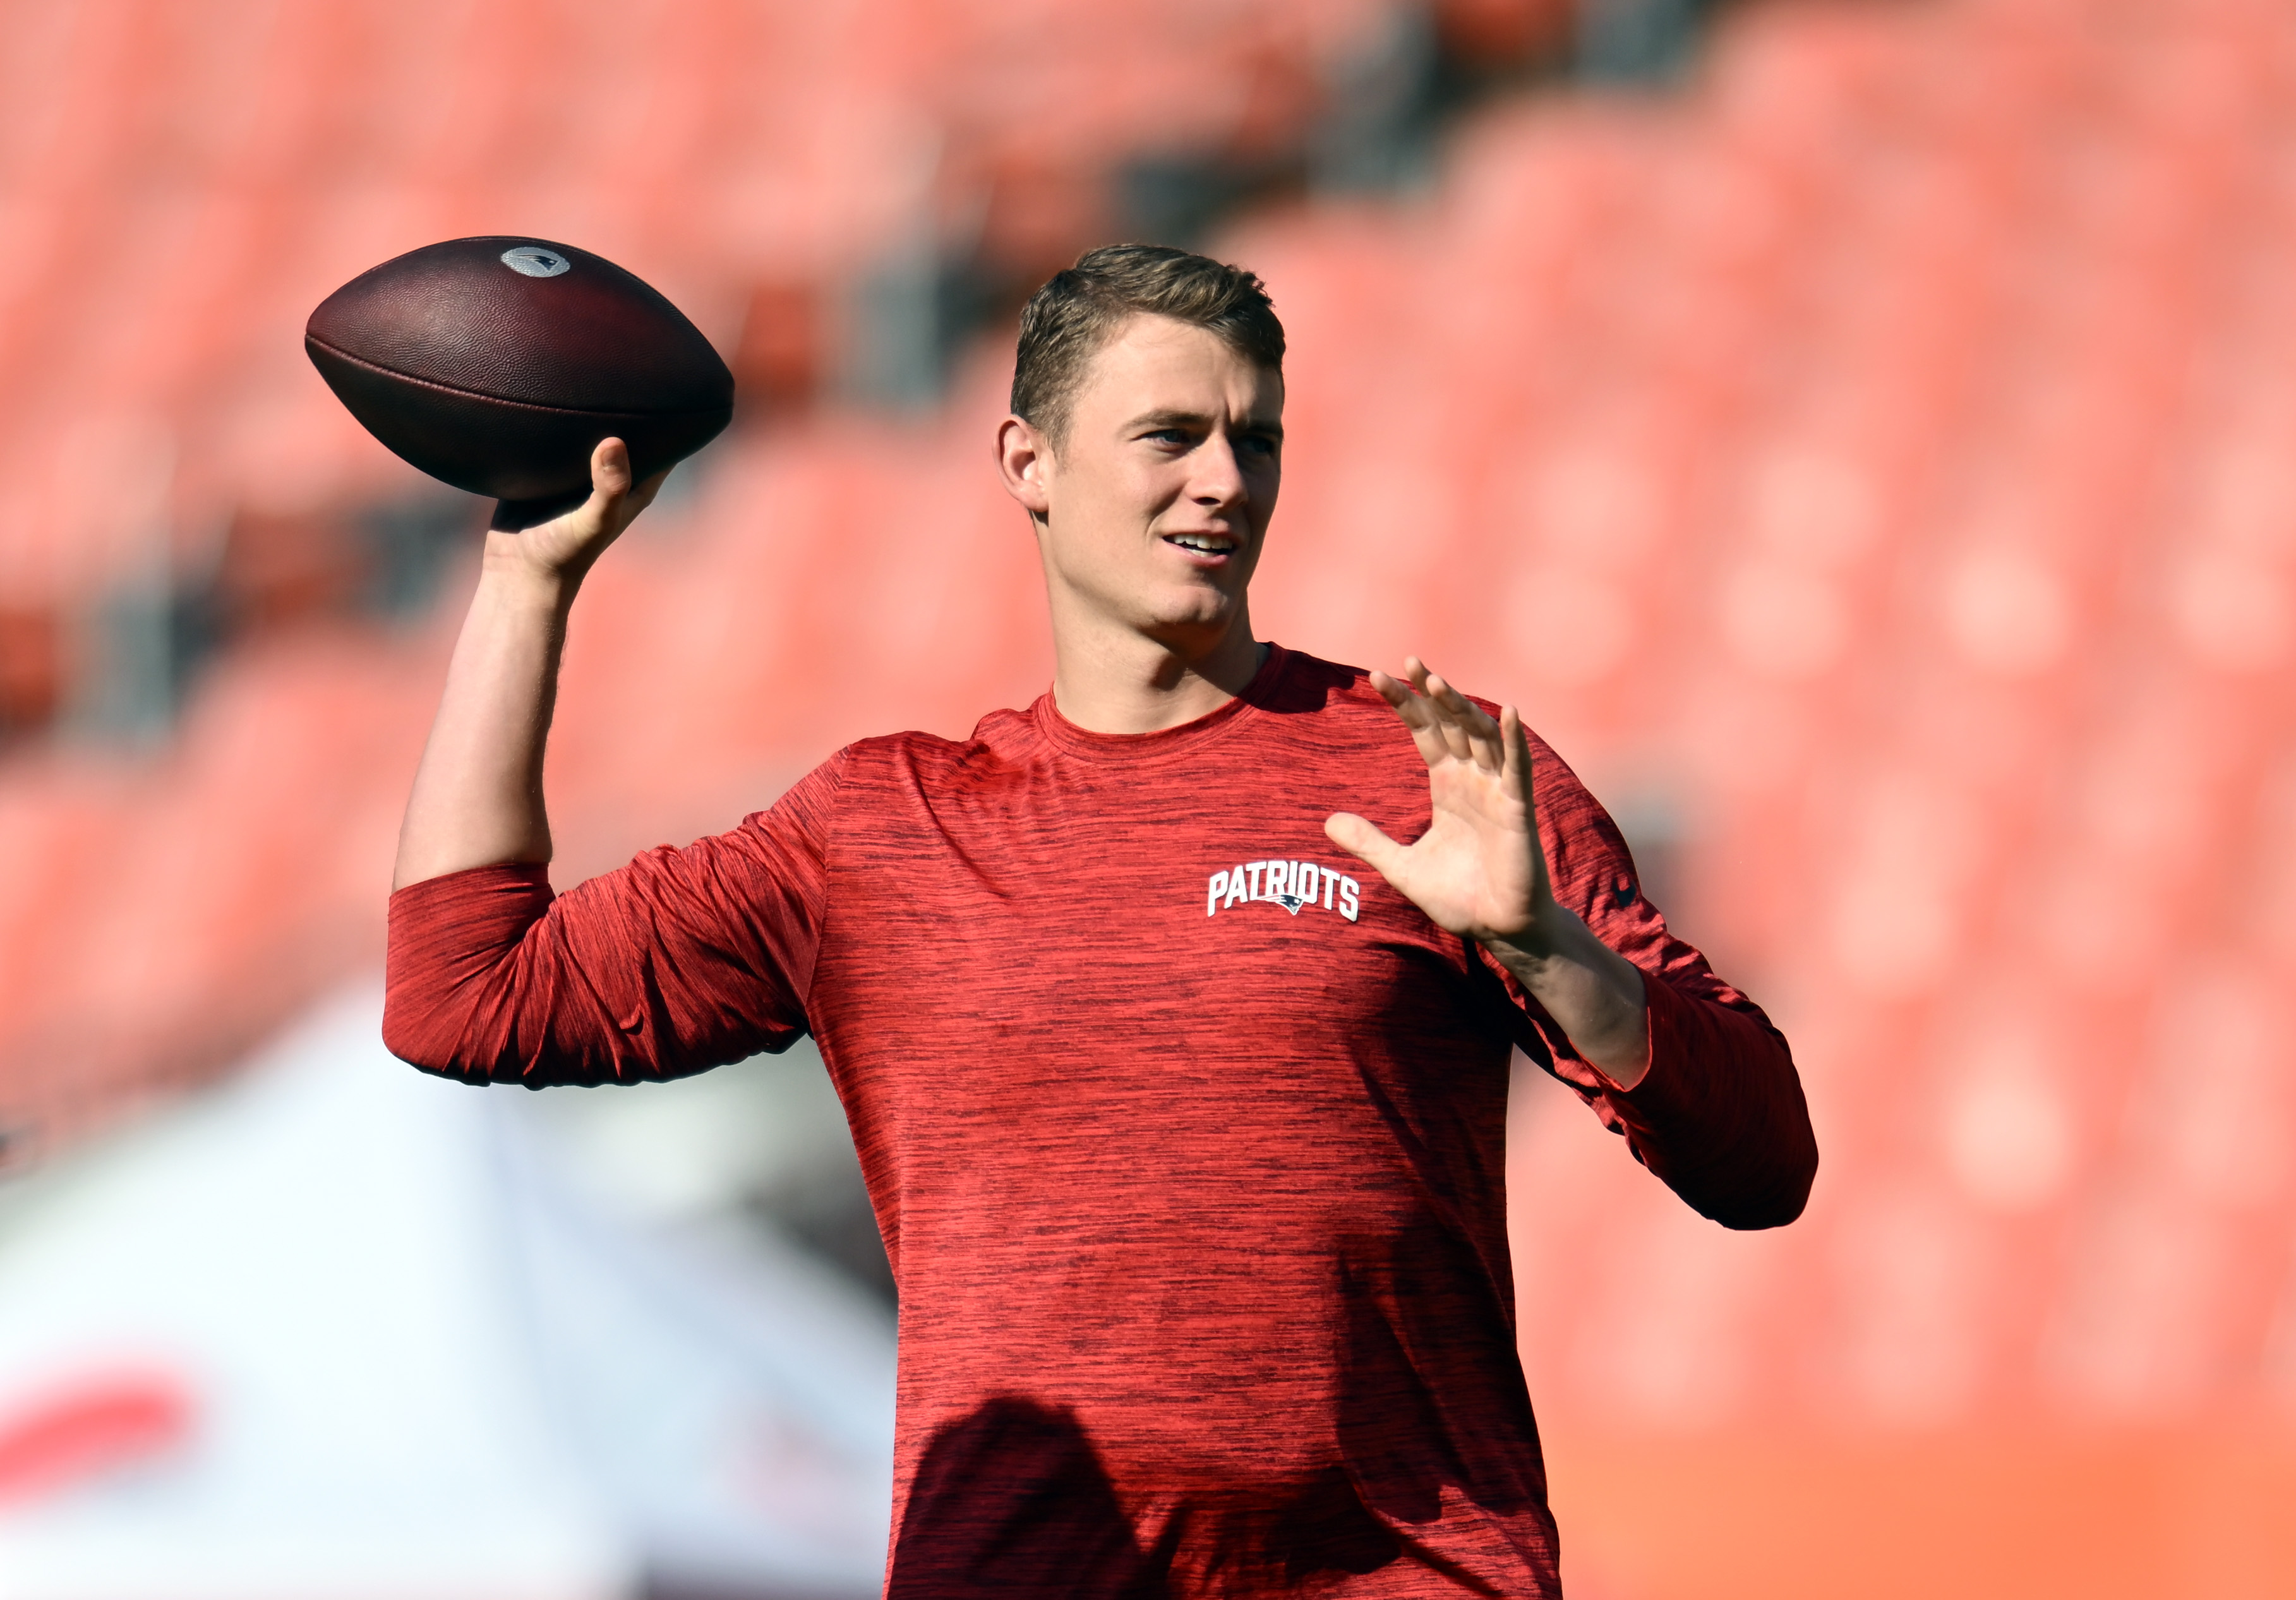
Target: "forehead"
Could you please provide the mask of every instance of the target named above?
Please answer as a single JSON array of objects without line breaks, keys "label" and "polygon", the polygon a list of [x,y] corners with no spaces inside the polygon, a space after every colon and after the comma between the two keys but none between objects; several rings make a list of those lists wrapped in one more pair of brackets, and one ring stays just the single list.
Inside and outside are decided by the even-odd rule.
[{"label": "forehead", "polygon": [[1282,412],[1283,390],[1279,370],[1256,364],[1209,329],[1161,316],[1136,313],[1113,330],[1085,365],[1073,402],[1077,411],[1129,410],[1193,400],[1245,415],[1266,417]]}]

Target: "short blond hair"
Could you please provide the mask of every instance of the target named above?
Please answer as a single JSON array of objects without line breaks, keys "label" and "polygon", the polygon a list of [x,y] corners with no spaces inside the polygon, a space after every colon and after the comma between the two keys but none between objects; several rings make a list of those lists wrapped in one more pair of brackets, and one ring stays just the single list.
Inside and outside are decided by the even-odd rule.
[{"label": "short blond hair", "polygon": [[1285,334],[1261,279],[1244,269],[1170,247],[1119,243],[1090,250],[1038,289],[1022,310],[1010,408],[1057,444],[1064,436],[1074,396],[1091,357],[1135,315],[1159,315],[1206,329],[1253,363],[1280,372],[1285,350]]}]

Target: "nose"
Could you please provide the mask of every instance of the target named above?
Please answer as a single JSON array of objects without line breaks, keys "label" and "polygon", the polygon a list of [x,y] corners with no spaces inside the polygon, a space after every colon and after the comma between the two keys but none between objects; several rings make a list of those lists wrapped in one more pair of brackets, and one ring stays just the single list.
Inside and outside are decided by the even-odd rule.
[{"label": "nose", "polygon": [[1191,455],[1194,470],[1189,487],[1190,497],[1200,506],[1226,509],[1242,506],[1248,497],[1249,489],[1232,441],[1222,432],[1212,432]]}]

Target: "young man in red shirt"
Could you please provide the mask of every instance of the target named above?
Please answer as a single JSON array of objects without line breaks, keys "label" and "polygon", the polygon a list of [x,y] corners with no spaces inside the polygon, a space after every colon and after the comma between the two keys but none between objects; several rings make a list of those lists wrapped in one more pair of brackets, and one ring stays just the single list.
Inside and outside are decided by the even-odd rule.
[{"label": "young man in red shirt", "polygon": [[1785,1043],[1644,900],[1612,822],[1509,708],[1495,716],[1412,660],[1401,679],[1330,664],[1255,638],[1246,598],[1280,484],[1283,332],[1256,277],[1183,252],[1128,245],[1089,252],[1031,300],[996,460],[1039,542],[1056,649],[1054,685],[1028,710],[991,712],[965,742],[906,734],[850,745],[733,833],[641,857],[553,900],[540,772],[562,637],[581,575],[651,497],[615,440],[599,447],[587,505],[523,534],[495,534],[407,809],[392,905],[388,1043],[415,1065],[478,1081],[586,1084],[681,1075],[815,1036],[847,1109],[901,1293],[900,1379],[890,1596],[1542,1596],[1559,1592],[1543,1467],[1515,1350],[1502,1149],[1511,1046],[1555,1071],[1691,1205],[1731,1227],[1783,1225],[1802,1209],[1816,1153]]}]

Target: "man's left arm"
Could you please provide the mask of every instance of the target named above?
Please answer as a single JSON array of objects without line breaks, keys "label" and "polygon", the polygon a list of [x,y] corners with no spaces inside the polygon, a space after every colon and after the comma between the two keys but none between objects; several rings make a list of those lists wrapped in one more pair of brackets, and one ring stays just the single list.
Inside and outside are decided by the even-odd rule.
[{"label": "man's left arm", "polygon": [[[1613,931],[1641,966],[1557,898],[1534,798],[1528,735],[1513,707],[1492,718],[1412,658],[1404,682],[1375,672],[1371,680],[1410,732],[1430,771],[1431,825],[1417,841],[1402,846],[1362,817],[1342,813],[1326,820],[1328,836],[1370,865],[1440,926],[1472,939],[1563,1037],[1548,1040],[1555,1071],[1627,1136],[1636,1156],[1700,1213],[1739,1229],[1781,1226],[1800,1214],[1815,1174],[1817,1153],[1800,1087],[1784,1039],[1751,1004],[1716,980],[1694,950],[1669,936],[1654,915]],[[1575,817],[1554,818],[1558,846]]]}]

